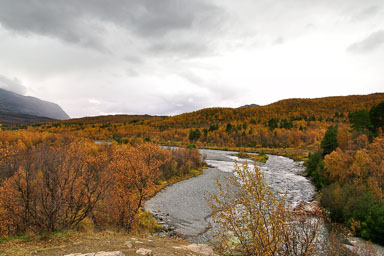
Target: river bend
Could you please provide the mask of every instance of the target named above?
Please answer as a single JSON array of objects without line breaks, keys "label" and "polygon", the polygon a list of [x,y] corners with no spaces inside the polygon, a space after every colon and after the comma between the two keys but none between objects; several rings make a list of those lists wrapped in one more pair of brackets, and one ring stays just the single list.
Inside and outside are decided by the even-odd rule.
[{"label": "river bend", "polygon": [[[225,177],[232,176],[233,174],[235,160],[240,162],[245,161],[231,155],[236,152],[213,150],[201,149],[200,153],[206,157],[206,162],[214,168],[205,169],[203,174],[193,178],[179,182],[168,187],[159,193],[145,204],[145,209],[150,211],[153,214],[164,224],[174,227],[176,233],[184,237],[192,242],[203,243],[208,241],[210,237],[210,232],[208,232],[209,223],[210,209],[204,197],[207,192],[215,192],[217,189],[215,183],[216,178],[219,177],[223,183]],[[266,182],[276,191],[283,193],[287,192],[287,200],[294,207],[299,201],[308,201],[312,200],[315,194],[315,188],[308,179],[300,175],[304,170],[303,162],[297,162],[285,157],[270,155],[267,163],[258,165],[264,173]],[[249,161],[250,168],[253,168],[253,162]]]}]

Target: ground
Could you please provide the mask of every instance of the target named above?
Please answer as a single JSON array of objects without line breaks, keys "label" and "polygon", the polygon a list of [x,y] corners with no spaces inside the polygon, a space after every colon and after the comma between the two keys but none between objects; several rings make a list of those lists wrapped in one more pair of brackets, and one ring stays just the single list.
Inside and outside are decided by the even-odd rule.
[{"label": "ground", "polygon": [[[87,233],[71,231],[69,232],[52,234],[48,236],[32,236],[14,237],[10,239],[0,241],[0,255],[8,256],[25,255],[35,255],[54,256],[71,254],[76,253],[93,253],[103,251],[120,251],[126,255],[140,255],[135,252],[139,249],[143,248],[152,250],[152,255],[162,256],[171,255],[181,255],[200,256],[209,254],[200,253],[185,249],[179,248],[190,245],[190,243],[180,239],[166,238],[149,235],[135,235],[104,231],[102,232]],[[127,244],[132,246],[132,248],[128,248]]]}]

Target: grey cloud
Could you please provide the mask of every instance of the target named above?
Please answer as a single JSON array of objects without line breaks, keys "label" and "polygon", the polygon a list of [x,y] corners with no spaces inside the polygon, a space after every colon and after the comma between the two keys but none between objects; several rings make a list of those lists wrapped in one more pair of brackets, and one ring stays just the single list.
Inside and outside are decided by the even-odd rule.
[{"label": "grey cloud", "polygon": [[83,8],[79,8],[73,1],[22,1],[2,0],[0,4],[0,23],[6,28],[24,35],[37,34],[45,36],[51,36],[69,42],[99,48],[101,45],[94,33],[87,33],[86,29],[88,20],[81,20],[81,17],[85,14]]},{"label": "grey cloud", "polygon": [[187,71],[180,72],[178,75],[183,78],[195,85],[199,86],[200,88],[204,88],[212,95],[217,99],[221,101],[225,101],[227,100],[234,99],[244,93],[241,89],[232,85],[229,85],[224,82],[219,80],[218,78],[214,79],[205,79],[196,73],[189,70],[185,70]]},{"label": "grey cloud", "polygon": [[359,13],[352,17],[352,20],[355,21],[359,22],[370,18],[373,17],[379,13],[381,9],[381,7],[374,5],[375,6],[371,6],[360,11]]},{"label": "grey cloud", "polygon": [[[127,100],[123,102],[116,103],[102,100],[100,104],[92,104],[92,106],[88,106],[91,104],[84,104],[84,105],[90,113],[97,113],[114,114],[118,113],[139,114],[164,115],[173,115],[192,111],[206,107],[208,104],[209,99],[205,97],[201,96],[182,94],[177,94],[179,95],[158,96],[154,98],[150,96],[144,97],[140,102],[132,100]],[[151,104],[147,104],[147,102],[151,102]]]},{"label": "grey cloud", "polygon": [[208,53],[212,54],[215,52],[210,50],[209,42],[201,41],[168,41],[164,40],[164,41],[155,43],[148,48],[148,51],[155,54],[159,54],[176,55],[179,57],[191,57]]},{"label": "grey cloud", "polygon": [[281,37],[277,37],[273,42],[273,45],[277,45],[284,44],[285,40],[284,38],[280,36]]},{"label": "grey cloud", "polygon": [[183,113],[190,112],[207,107],[212,99],[208,98],[210,97],[196,95],[181,94],[177,95],[169,96],[159,98],[159,102],[157,103],[158,109],[152,109],[153,112],[159,111],[162,115],[175,115]]},{"label": "grey cloud", "polygon": [[367,37],[361,41],[355,43],[349,46],[348,49],[350,52],[357,53],[367,53],[371,52],[380,48],[384,45],[384,30],[380,30],[371,34]]},{"label": "grey cloud", "polygon": [[23,95],[25,94],[27,90],[26,88],[18,79],[14,78],[13,80],[1,75],[0,76],[0,88],[13,92],[19,94]]},{"label": "grey cloud", "polygon": [[[0,0],[0,24],[4,27],[24,35],[36,34],[58,38],[64,41],[88,47],[103,49],[103,37],[108,31],[110,24],[123,29],[127,33],[140,38],[156,37],[161,38],[180,31],[203,31],[217,25],[217,18],[223,11],[218,7],[200,1],[180,0],[119,0],[109,1],[99,0],[89,1],[67,0],[54,0],[46,1],[42,0],[28,1]],[[178,37],[174,36],[166,39],[170,41],[177,41]]]}]

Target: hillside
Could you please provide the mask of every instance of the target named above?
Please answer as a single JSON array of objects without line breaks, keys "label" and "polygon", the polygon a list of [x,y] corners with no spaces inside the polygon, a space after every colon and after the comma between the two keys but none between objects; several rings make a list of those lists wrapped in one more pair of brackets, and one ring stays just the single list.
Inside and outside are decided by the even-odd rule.
[{"label": "hillside", "polygon": [[[367,109],[384,101],[384,93],[376,93],[376,94],[357,96],[332,97],[313,99],[289,99],[276,102],[269,105],[239,108],[209,108],[189,113],[168,117],[162,117],[143,115],[117,115],[90,117],[34,125],[28,129],[39,131],[45,131],[57,133],[71,133],[76,136],[90,138],[96,140],[114,141],[120,144],[135,144],[150,141],[164,145],[183,146],[193,144],[198,147],[215,148],[225,148],[242,147],[251,150],[257,148],[272,153],[269,149],[283,148],[287,149],[292,148],[302,151],[300,155],[306,156],[307,152],[317,150],[322,137],[329,126],[336,125],[341,127],[348,126],[350,114],[358,110]],[[280,154],[288,154],[283,152],[274,152]]]},{"label": "hillside", "polygon": [[209,108],[200,110],[171,117],[155,124],[159,126],[180,127],[195,127],[207,125],[213,122],[223,123],[236,121],[243,122],[250,122],[259,123],[268,122],[271,118],[280,119],[306,119],[312,117],[323,120],[335,118],[335,114],[344,116],[351,112],[363,109],[367,109],[380,102],[384,101],[384,93],[375,93],[377,94],[331,97],[308,99],[289,99],[283,100],[264,106],[254,106],[238,108]]},{"label": "hillside", "polygon": [[[16,120],[21,123],[28,122],[33,119],[37,119],[46,120],[43,117],[50,119],[62,120],[71,118],[61,109],[59,105],[50,102],[44,101],[34,97],[20,95],[0,88],[0,112],[2,112],[2,123],[11,122],[15,120],[12,116],[18,115],[19,118]],[[22,115],[35,116],[32,118],[27,118],[23,119]]]}]

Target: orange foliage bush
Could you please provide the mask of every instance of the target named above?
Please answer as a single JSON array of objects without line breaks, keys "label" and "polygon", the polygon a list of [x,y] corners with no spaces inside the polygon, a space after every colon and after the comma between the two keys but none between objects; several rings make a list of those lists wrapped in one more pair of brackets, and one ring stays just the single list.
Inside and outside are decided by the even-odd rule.
[{"label": "orange foliage bush", "polygon": [[352,181],[357,184],[366,182],[371,191],[375,193],[378,199],[383,198],[384,184],[384,141],[384,137],[376,137],[373,142],[369,144],[365,135],[364,135],[356,138],[355,143],[350,145],[350,147],[343,150],[340,148],[325,157],[324,161],[328,180],[331,182],[339,182]]},{"label": "orange foliage bush", "polygon": [[26,131],[17,131],[16,133],[8,132],[9,137],[3,139],[0,145],[0,168],[2,180],[0,180],[0,235],[7,235],[31,232],[55,231],[75,227],[85,218],[90,217],[98,228],[108,224],[129,231],[134,227],[137,221],[137,216],[144,200],[154,193],[154,184],[175,176],[181,176],[187,173],[193,168],[199,168],[202,164],[198,150],[181,149],[167,150],[150,143],[141,144],[136,146],[120,145],[96,144],[92,141],[66,136],[47,134],[38,134]]},{"label": "orange foliage bush", "polygon": [[7,228],[0,233],[23,233],[29,231],[38,232],[59,230],[75,226],[85,218],[101,198],[108,184],[107,172],[108,160],[107,152],[100,151],[92,144],[77,140],[58,146],[51,146],[45,143],[30,148],[18,146],[18,150],[11,157],[4,159],[4,164],[13,175],[3,181],[0,188],[0,210],[3,214],[0,220],[2,228]]}]

